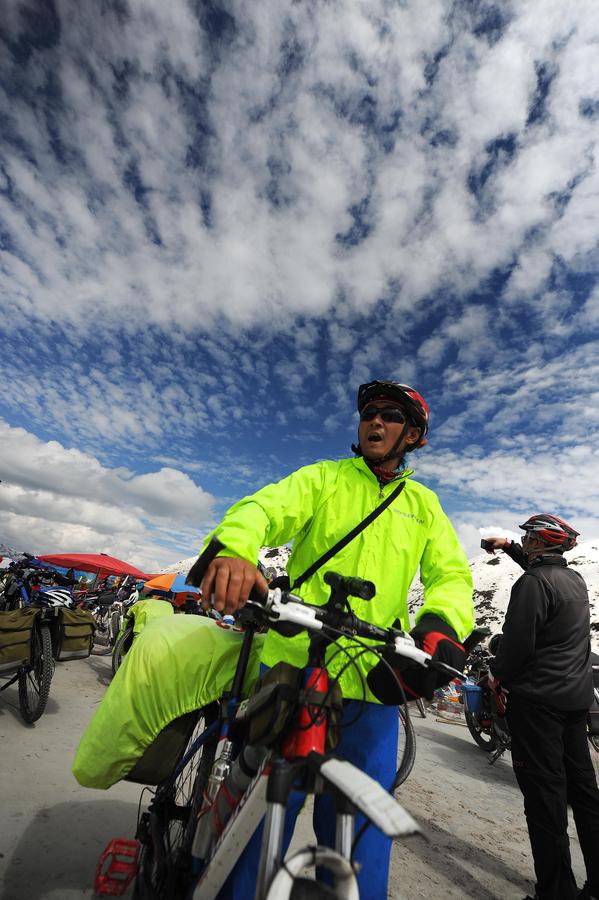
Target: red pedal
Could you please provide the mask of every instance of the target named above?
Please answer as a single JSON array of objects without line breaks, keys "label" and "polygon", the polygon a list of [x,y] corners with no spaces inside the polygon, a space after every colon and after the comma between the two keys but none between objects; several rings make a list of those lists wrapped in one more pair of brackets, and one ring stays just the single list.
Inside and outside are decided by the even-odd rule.
[{"label": "red pedal", "polygon": [[141,846],[139,840],[119,839],[112,839],[99,857],[96,869],[94,885],[95,893],[101,895],[122,896],[128,888],[139,869],[139,858]]}]

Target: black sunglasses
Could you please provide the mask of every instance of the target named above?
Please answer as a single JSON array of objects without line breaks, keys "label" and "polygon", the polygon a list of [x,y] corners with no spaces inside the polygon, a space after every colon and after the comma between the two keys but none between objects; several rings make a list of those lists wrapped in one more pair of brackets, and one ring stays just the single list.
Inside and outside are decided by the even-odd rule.
[{"label": "black sunglasses", "polygon": [[372,421],[378,414],[384,423],[392,423],[399,424],[404,423],[408,420],[405,414],[401,409],[390,407],[379,407],[372,405],[367,405],[360,413],[360,421]]}]

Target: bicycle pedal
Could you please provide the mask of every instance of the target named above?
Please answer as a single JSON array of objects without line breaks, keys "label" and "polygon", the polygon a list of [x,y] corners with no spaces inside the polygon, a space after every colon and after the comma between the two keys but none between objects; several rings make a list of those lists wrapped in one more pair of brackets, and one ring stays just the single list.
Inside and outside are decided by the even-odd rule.
[{"label": "bicycle pedal", "polygon": [[139,869],[139,861],[141,846],[140,841],[133,839],[112,839],[101,854],[97,864],[94,882],[94,890],[97,895],[122,896],[128,888]]}]

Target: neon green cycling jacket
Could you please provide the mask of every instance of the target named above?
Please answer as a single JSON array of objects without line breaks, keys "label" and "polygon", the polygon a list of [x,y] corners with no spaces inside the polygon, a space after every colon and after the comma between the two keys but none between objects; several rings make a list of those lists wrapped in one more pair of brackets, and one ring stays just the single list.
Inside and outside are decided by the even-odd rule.
[{"label": "neon green cycling jacket", "polygon": [[[330,593],[323,579],[326,570],[374,581],[377,595],[370,601],[350,597],[350,604],[356,616],[384,628],[399,619],[404,630],[410,630],[407,593],[419,566],[425,600],[415,619],[426,613],[436,613],[453,627],[462,641],[474,627],[471,572],[453,528],[434,492],[408,476],[413,473],[407,469],[402,477],[407,481],[401,493],[376,519],[296,591],[308,603],[324,605]],[[277,546],[294,541],[287,567],[291,584],[314,562],[374,510],[397,485],[397,480],[381,487],[362,457],[337,461],[323,461],[303,467],[277,483],[270,484],[232,506],[204,545],[215,535],[226,547],[219,555],[243,558],[255,564],[262,546]],[[350,639],[342,639],[328,649],[328,671],[339,678],[344,697],[377,702],[365,684],[365,676],[379,659],[362,648]],[[308,636],[305,632],[291,639],[269,631],[262,651],[262,661],[270,667],[282,659],[302,667],[307,661]],[[337,652],[340,644],[347,652]]]}]

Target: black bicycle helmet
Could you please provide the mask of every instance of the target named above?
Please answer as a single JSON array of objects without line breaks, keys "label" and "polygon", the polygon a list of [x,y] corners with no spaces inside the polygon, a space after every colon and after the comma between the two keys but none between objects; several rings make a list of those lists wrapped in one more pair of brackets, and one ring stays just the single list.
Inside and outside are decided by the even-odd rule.
[{"label": "black bicycle helmet", "polygon": [[580,535],[568,523],[554,515],[548,514],[535,514],[519,527],[527,533],[532,533],[551,549],[562,551],[566,551],[575,547],[577,543],[576,538]]}]

